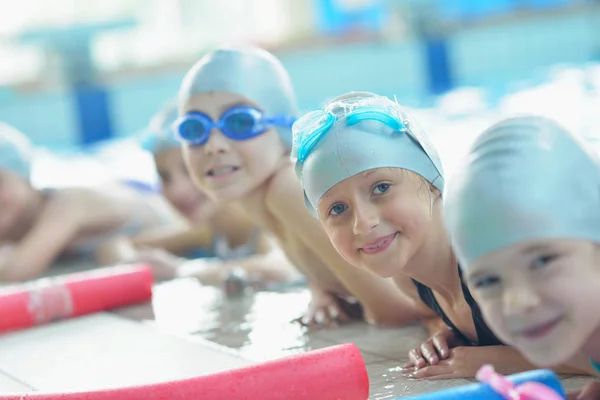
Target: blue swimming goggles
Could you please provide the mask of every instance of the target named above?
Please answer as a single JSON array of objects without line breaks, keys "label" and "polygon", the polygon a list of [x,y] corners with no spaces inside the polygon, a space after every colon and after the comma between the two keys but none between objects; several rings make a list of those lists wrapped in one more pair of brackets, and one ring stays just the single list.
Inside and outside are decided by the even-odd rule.
[{"label": "blue swimming goggles", "polygon": [[[298,120],[294,126],[294,139],[297,143],[297,158],[299,162],[303,163],[318,143],[332,127],[339,118],[331,111],[322,109],[307,114]],[[358,107],[351,111],[345,114],[346,122],[346,126],[352,126],[364,121],[376,121],[381,123],[398,132],[409,133],[408,123],[395,116],[395,112],[389,110],[389,107],[373,105],[369,105],[362,107]]]},{"label": "blue swimming goggles", "polygon": [[172,126],[173,131],[179,140],[192,146],[199,146],[205,144],[208,140],[212,129],[218,129],[227,137],[231,139],[241,141],[250,139],[260,135],[266,131],[270,126],[275,126],[284,127],[290,129],[295,120],[295,117],[287,116],[265,117],[262,111],[252,107],[246,106],[236,106],[224,112],[218,121],[214,121],[206,114],[199,112],[190,112],[176,120]]}]

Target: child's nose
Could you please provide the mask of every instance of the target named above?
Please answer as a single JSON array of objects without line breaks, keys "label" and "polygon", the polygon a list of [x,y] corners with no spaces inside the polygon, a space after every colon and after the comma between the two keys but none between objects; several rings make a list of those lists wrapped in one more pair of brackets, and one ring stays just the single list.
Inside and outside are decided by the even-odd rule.
[{"label": "child's nose", "polygon": [[541,301],[537,293],[530,284],[521,280],[515,280],[515,282],[510,282],[510,284],[505,286],[503,293],[503,310],[506,315],[524,315],[528,313],[539,305]]},{"label": "child's nose", "polygon": [[230,145],[229,141],[221,131],[217,128],[213,128],[210,133],[207,141],[204,148],[206,155],[214,155],[220,153],[225,153],[230,149]]},{"label": "child's nose", "polygon": [[362,203],[358,203],[355,205],[354,216],[354,223],[353,230],[355,235],[363,235],[367,234],[374,228],[379,224],[380,220],[378,211],[376,206],[369,203],[368,204]]}]

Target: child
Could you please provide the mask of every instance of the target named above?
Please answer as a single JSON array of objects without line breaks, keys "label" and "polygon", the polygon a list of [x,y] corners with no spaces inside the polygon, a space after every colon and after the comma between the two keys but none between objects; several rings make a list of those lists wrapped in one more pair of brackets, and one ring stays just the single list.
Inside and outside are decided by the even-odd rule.
[{"label": "child", "polygon": [[[152,153],[161,183],[161,190],[166,199],[183,215],[190,221],[191,226],[175,232],[164,232],[139,238],[133,242],[139,247],[147,247],[138,252],[138,260],[149,262],[154,268],[155,276],[167,279],[186,274],[192,274],[205,284],[221,285],[228,274],[243,269],[247,274],[264,283],[273,283],[291,280],[298,275],[283,254],[275,247],[262,231],[237,208],[220,206],[195,187],[184,163],[179,142],[173,136],[171,126],[178,117],[176,102],[170,102],[151,120],[149,131],[142,137],[142,147]],[[211,261],[203,260],[189,261],[174,254],[191,258],[199,258],[212,257]]]},{"label": "child", "polygon": [[180,89],[179,110],[181,117],[175,125],[176,132],[183,143],[184,159],[196,184],[218,202],[224,204],[239,204],[255,222],[278,239],[279,245],[294,265],[307,276],[312,297],[308,312],[302,322],[324,324],[345,321],[352,315],[362,316],[361,305],[366,309],[367,318],[379,323],[397,324],[412,321],[416,317],[405,296],[395,288],[393,282],[350,266],[337,254],[317,221],[310,218],[303,206],[302,189],[294,174],[289,155],[292,140],[290,128],[296,113],[296,106],[290,78],[280,62],[268,52],[254,48],[230,48],[215,50],[202,58],[187,74]]},{"label": "child", "polygon": [[62,254],[70,253],[94,257],[99,264],[109,264],[131,256],[135,251],[129,239],[144,231],[183,224],[169,206],[157,196],[139,192],[124,184],[116,184],[106,188],[69,188],[54,190],[40,190],[31,186],[30,179],[32,160],[32,146],[24,135],[8,125],[0,124],[0,244],[2,248],[0,255],[0,281],[23,281],[39,277]]},{"label": "child", "polygon": [[547,368],[566,363],[591,372],[590,363],[597,371],[600,358],[600,317],[595,300],[600,300],[600,163],[597,155],[580,139],[553,121],[542,117],[525,116],[505,120],[491,127],[476,140],[465,160],[458,169],[449,189],[446,205],[446,220],[470,288],[481,306],[484,316],[492,329],[503,341],[516,347],[535,365]]},{"label": "child", "polygon": [[319,220],[339,253],[353,265],[371,271],[384,278],[393,278],[403,293],[410,294],[423,315],[427,306],[448,325],[441,333],[410,354],[411,363],[405,373],[412,377],[472,377],[483,364],[493,361],[496,368],[506,371],[528,370],[532,367],[515,351],[502,345],[485,324],[478,307],[461,278],[460,271],[443,223],[441,195],[444,189],[444,175],[438,155],[415,121],[397,104],[386,98],[369,93],[350,93],[333,100],[322,109],[308,114],[294,124],[294,155],[297,159],[295,170],[303,185],[306,205]]}]

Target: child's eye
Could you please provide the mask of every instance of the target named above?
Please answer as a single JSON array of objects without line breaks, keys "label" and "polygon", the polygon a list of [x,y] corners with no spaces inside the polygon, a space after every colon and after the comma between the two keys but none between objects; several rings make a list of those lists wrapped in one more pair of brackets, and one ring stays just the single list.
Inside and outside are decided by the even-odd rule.
[{"label": "child's eye", "polygon": [[378,183],[373,189],[373,194],[381,194],[385,192],[389,189],[390,185],[391,184],[385,183]]},{"label": "child's eye", "polygon": [[494,276],[487,276],[489,277],[485,277],[479,278],[473,282],[474,286],[479,289],[484,289],[489,288],[500,283],[500,279],[498,277]]},{"label": "child's eye", "polygon": [[329,215],[338,215],[342,213],[346,210],[347,207],[343,204],[341,203],[337,203],[330,207]]},{"label": "child's eye", "polygon": [[547,255],[536,257],[531,264],[531,268],[534,269],[540,268],[545,266],[559,258],[559,256],[554,254],[552,255]]}]

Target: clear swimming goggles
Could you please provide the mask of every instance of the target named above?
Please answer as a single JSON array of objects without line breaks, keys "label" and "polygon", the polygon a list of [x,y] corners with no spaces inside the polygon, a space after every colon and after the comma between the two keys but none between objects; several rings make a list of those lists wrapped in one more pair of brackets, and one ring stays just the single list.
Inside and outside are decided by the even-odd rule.
[{"label": "clear swimming goggles", "polygon": [[[299,162],[303,163],[319,142],[336,122],[340,118],[332,111],[335,105],[325,109],[313,111],[307,114],[298,120],[293,127],[295,146],[297,149],[296,156]],[[385,105],[366,105],[357,107],[344,114],[346,126],[352,126],[364,121],[376,121],[382,123],[395,131],[405,133],[409,132],[409,124],[407,119],[397,117],[398,112]],[[340,102],[339,108],[347,106]]]},{"label": "clear swimming goggles", "polygon": [[199,112],[191,112],[177,119],[172,125],[172,129],[176,136],[179,140],[192,146],[199,146],[204,144],[208,141],[212,129],[218,129],[227,137],[231,139],[241,141],[250,139],[260,135],[266,131],[270,126],[278,126],[290,128],[295,121],[295,117],[287,116],[265,117],[262,111],[252,107],[244,106],[237,106],[229,109],[222,114],[218,121],[214,121],[206,114]]}]

